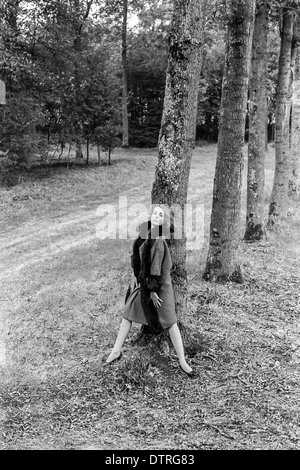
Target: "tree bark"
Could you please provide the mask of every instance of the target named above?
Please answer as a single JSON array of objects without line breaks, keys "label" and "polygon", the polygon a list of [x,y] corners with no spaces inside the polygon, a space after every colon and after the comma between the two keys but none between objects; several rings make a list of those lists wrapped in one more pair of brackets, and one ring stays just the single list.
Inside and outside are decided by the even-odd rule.
[{"label": "tree bark", "polygon": [[87,137],[86,142],[86,165],[89,165],[89,149],[90,141],[89,137]]},{"label": "tree bark", "polygon": [[243,166],[243,152],[246,110],[249,75],[250,56],[252,41],[255,11],[255,1],[227,0],[228,17],[224,75],[223,79],[218,148],[214,185],[212,211],[210,230],[210,243],[206,266],[203,276],[204,280],[213,280],[219,282],[225,282],[229,280],[239,282],[243,281],[238,255],[240,230],[242,174]]},{"label": "tree bark", "polygon": [[[75,90],[75,99],[77,111],[78,112],[80,105],[79,101],[80,97],[80,86],[79,67],[78,62],[81,49],[81,38],[82,24],[80,20],[80,9],[79,0],[75,0],[74,2],[76,18],[75,25],[75,36],[74,41],[75,57],[74,68]],[[83,159],[83,154],[81,142],[78,140],[76,140],[76,152],[75,156],[76,160]],[[77,139],[80,139],[79,131],[78,133]]]},{"label": "tree bark", "polygon": [[249,92],[250,90],[249,131],[248,162],[247,187],[247,207],[245,240],[260,240],[263,235],[264,195],[264,190],[265,176],[264,172],[267,137],[267,93],[268,35],[268,13],[265,1],[259,1],[257,4],[257,10],[255,19],[252,52],[251,70]]},{"label": "tree bark", "polygon": [[97,141],[97,148],[98,162],[99,167],[101,164],[101,150],[100,145]]},{"label": "tree bark", "polygon": [[0,105],[6,105],[6,86],[4,81],[0,79]]},{"label": "tree bark", "polygon": [[[86,5],[86,11],[82,17],[81,14],[80,0],[74,0],[75,13],[76,17],[75,26],[75,37],[74,41],[75,57],[74,69],[75,89],[75,98],[77,110],[78,114],[81,107],[80,102],[80,78],[79,65],[80,55],[82,48],[82,36],[83,28],[84,24],[88,17],[94,0],[89,0]],[[79,127],[78,134],[76,144],[76,159],[83,162],[83,155],[82,144],[79,139],[81,138],[80,133],[81,129]]]},{"label": "tree bark", "polygon": [[122,148],[129,148],[129,135],[128,112],[128,100],[127,65],[127,28],[128,6],[128,0],[123,0],[123,12],[122,35],[122,128],[123,126],[122,135]]},{"label": "tree bark", "polygon": [[[158,145],[158,161],[152,191],[152,204],[164,204],[172,210],[172,205],[177,204],[183,214],[187,199],[187,193],[192,153],[195,143],[197,103],[202,52],[203,28],[202,1],[196,0],[175,0],[169,40],[168,64],[163,112]],[[181,316],[185,309],[186,303],[186,239],[183,226],[181,239],[173,238],[170,243],[170,248],[173,264],[172,277],[174,289],[177,316]]]},{"label": "tree bark", "polygon": [[283,8],[282,26],[281,35],[281,45],[278,71],[275,121],[275,172],[273,185],[269,209],[269,216],[268,225],[271,226],[275,223],[283,216],[287,215],[288,205],[288,191],[291,168],[290,135],[291,85],[291,63],[294,17],[295,13],[287,8]]},{"label": "tree bark", "polygon": [[300,195],[300,53],[298,44],[299,42],[299,16],[297,22],[297,27],[296,36],[294,33],[294,39],[297,44],[294,57],[293,70],[292,97],[292,112],[291,135],[291,174],[289,184],[289,196],[292,197]]}]

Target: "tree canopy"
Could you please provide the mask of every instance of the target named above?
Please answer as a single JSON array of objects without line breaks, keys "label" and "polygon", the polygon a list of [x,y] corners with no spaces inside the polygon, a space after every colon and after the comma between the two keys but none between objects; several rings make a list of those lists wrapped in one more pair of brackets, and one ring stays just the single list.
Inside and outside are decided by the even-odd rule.
[{"label": "tree canopy", "polygon": [[[30,0],[2,0],[0,7],[0,79],[6,84],[7,104],[0,108],[1,117],[0,128],[0,151],[8,151],[12,160],[26,164],[37,154],[46,160],[49,144],[82,143],[88,141],[110,149],[120,143],[122,132],[121,92],[122,88],[122,10],[123,0]],[[130,0],[128,4],[127,57],[129,145],[140,147],[156,147],[158,140],[165,89],[169,29],[173,5],[173,1],[150,0],[146,2],[139,0]],[[204,32],[203,63],[200,76],[199,99],[196,139],[215,143],[218,138],[222,82],[224,67],[226,16],[225,4],[223,0],[204,1],[205,28]],[[298,2],[280,2],[273,0],[266,3],[269,10],[268,74],[267,78],[269,123],[269,138],[274,138],[273,125],[275,112],[276,90],[280,36],[280,14],[284,5],[291,9],[298,7]]]}]

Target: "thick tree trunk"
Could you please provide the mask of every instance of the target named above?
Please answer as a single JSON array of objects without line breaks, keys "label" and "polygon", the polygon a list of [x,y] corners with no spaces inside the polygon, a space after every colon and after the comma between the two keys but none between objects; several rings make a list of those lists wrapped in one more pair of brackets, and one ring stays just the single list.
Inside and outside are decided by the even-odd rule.
[{"label": "thick tree trunk", "polygon": [[[293,68],[293,78],[294,76],[292,87],[292,114],[291,137],[291,174],[289,184],[289,196],[292,197],[300,195],[300,56],[299,45],[296,49],[295,54]],[[299,36],[299,29],[298,29],[296,40],[298,44]],[[299,27],[299,17],[296,25]]]},{"label": "thick tree trunk", "polygon": [[[172,205],[178,204],[183,214],[186,202],[191,159],[195,141],[197,103],[202,52],[203,17],[202,12],[202,1],[196,0],[175,0],[173,16],[170,33],[168,63],[164,105],[158,145],[158,163],[156,168],[155,179],[152,190],[152,204],[162,203],[172,209]],[[183,227],[181,239],[173,239],[170,244],[170,248],[173,264],[173,282],[177,315],[180,317],[186,307],[186,240]]]},{"label": "thick tree trunk", "polygon": [[123,0],[123,13],[122,36],[122,129],[122,147],[126,148],[129,147],[129,135],[128,112],[128,94],[127,71],[127,28],[128,6],[128,0]]},{"label": "thick tree trunk", "polygon": [[268,55],[267,51],[268,35],[268,16],[267,7],[265,1],[259,1],[257,4],[257,11],[255,21],[253,39],[250,84],[249,138],[248,155],[247,196],[247,207],[245,240],[258,240],[262,238],[263,234],[264,196],[264,186],[265,176],[264,172],[267,137],[267,67]]},{"label": "thick tree trunk", "polygon": [[210,231],[210,244],[206,266],[203,276],[205,280],[214,280],[218,282],[224,282],[231,280],[242,283],[242,275],[237,255],[239,246],[241,207],[241,191],[242,181],[244,136],[250,60],[255,12],[255,0],[244,2],[237,0],[227,0],[228,18],[224,78],[223,79],[221,109],[217,159],[214,183],[212,213]]},{"label": "thick tree trunk", "polygon": [[288,190],[291,167],[290,136],[291,85],[291,63],[294,17],[294,12],[284,7],[283,12],[281,36],[281,44],[278,73],[277,86],[277,97],[276,101],[275,126],[275,156],[276,154],[275,172],[269,210],[269,226],[274,224],[281,217],[287,215],[288,205]]}]

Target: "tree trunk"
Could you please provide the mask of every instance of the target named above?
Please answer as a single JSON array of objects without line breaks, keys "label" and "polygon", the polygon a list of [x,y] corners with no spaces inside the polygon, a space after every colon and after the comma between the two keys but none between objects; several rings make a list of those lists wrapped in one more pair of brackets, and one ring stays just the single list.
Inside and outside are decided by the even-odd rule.
[{"label": "tree trunk", "polygon": [[[80,98],[81,93],[80,89],[81,81],[79,68],[79,64],[80,56],[82,48],[82,36],[83,28],[84,24],[88,17],[93,3],[93,0],[88,1],[86,5],[86,10],[83,16],[81,16],[81,11],[80,0],[74,0],[74,4],[76,17],[75,22],[75,35],[74,44],[75,56],[74,69],[75,91],[75,99],[77,111],[78,115],[81,108]],[[78,133],[76,143],[76,158],[79,162],[81,158],[83,164],[83,154],[82,145],[80,141],[81,137],[81,128],[78,122]]]},{"label": "tree trunk", "polygon": [[67,169],[69,169],[70,160],[71,148],[72,148],[71,144],[69,144],[69,148],[67,158]]},{"label": "tree trunk", "polygon": [[86,165],[89,165],[89,145],[90,145],[89,141],[89,137],[87,137],[86,142]]},{"label": "tree trunk", "polygon": [[128,113],[128,96],[127,73],[127,27],[128,5],[128,0],[123,0],[123,13],[122,36],[122,124],[123,128],[122,133],[122,147],[125,148],[129,147],[129,136]]},{"label": "tree trunk", "polygon": [[[81,50],[81,38],[82,24],[80,20],[80,9],[79,0],[75,0],[74,3],[76,16],[75,27],[75,33],[74,46],[75,54],[74,69],[75,91],[75,100],[77,111],[78,113],[80,106],[80,102],[79,104],[80,96],[80,86],[79,67],[78,63]],[[81,144],[79,140],[81,139],[79,128],[76,133],[78,132],[76,139],[76,152],[75,156],[76,160],[80,161],[80,159],[83,159],[83,153]]]},{"label": "tree trunk", "polygon": [[6,86],[4,81],[0,79],[0,105],[6,105]]},{"label": "tree trunk", "polygon": [[6,19],[9,25],[16,34],[17,34],[17,25],[18,15],[20,11],[20,8],[21,0],[10,0],[7,4],[6,8],[7,13],[6,14]]},{"label": "tree trunk", "polygon": [[[164,204],[172,210],[172,205],[177,204],[183,213],[187,200],[187,193],[192,153],[195,144],[196,118],[199,81],[202,52],[203,28],[202,2],[198,0],[175,0],[173,15],[170,32],[168,62],[164,103],[158,146],[158,162],[156,168],[155,179],[152,189],[152,204]],[[173,282],[177,315],[180,317],[185,309],[186,303],[186,239],[183,228],[181,239],[171,239],[170,248],[173,264],[172,278]]]},{"label": "tree trunk", "polygon": [[294,12],[287,8],[283,8],[283,12],[281,36],[281,47],[280,52],[277,85],[276,114],[275,112],[275,172],[269,210],[269,217],[268,226],[273,225],[281,217],[287,215],[288,205],[288,190],[291,167],[290,136],[290,103],[291,99],[290,92],[292,43],[294,19]]},{"label": "tree trunk", "polygon": [[[6,9],[5,20],[10,28],[13,33],[15,40],[19,35],[20,33],[18,29],[18,17],[20,13],[20,6],[21,0],[10,0],[10,2],[6,2],[6,5],[2,7]],[[6,73],[2,69],[0,78],[2,79],[0,85],[0,105],[6,105],[6,93],[10,91],[11,85],[11,77],[9,80]],[[10,42],[11,40],[7,38],[0,37],[0,52],[2,55],[7,46],[9,51],[11,46]],[[2,17],[0,21],[4,20]]]},{"label": "tree trunk", "polygon": [[214,280],[218,282],[225,282],[229,280],[239,282],[243,280],[237,254],[239,246],[241,207],[241,191],[242,181],[244,136],[250,60],[255,11],[255,0],[244,2],[239,0],[227,0],[228,15],[225,66],[223,82],[217,159],[214,183],[212,213],[210,231],[210,244],[206,266],[203,276],[205,280]]},{"label": "tree trunk", "polygon": [[98,162],[99,167],[101,164],[101,152],[100,145],[101,144],[97,143],[97,148]]},{"label": "tree trunk", "polygon": [[[297,47],[295,52],[293,68],[293,78],[294,76],[292,87],[292,113],[291,136],[291,174],[289,184],[289,197],[298,196],[300,193],[300,54],[299,47]],[[299,29],[298,29],[296,40],[298,45],[299,33],[298,35]],[[299,17],[296,25],[299,27]]]},{"label": "tree trunk", "polygon": [[82,145],[81,143],[77,141],[76,144],[76,153],[75,158],[79,163],[83,163],[83,154]]},{"label": "tree trunk", "polygon": [[268,16],[267,7],[265,1],[259,1],[257,5],[257,10],[254,27],[251,68],[250,85],[249,135],[248,158],[247,191],[247,207],[245,240],[261,240],[263,233],[264,193],[264,186],[265,176],[264,171],[266,146],[267,142],[267,67],[268,55],[267,51],[268,39]]}]

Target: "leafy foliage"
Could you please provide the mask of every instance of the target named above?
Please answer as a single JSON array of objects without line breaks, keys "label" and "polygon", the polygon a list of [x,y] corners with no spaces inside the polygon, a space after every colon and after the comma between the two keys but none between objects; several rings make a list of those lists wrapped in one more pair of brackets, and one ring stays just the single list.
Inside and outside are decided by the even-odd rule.
[{"label": "leafy foliage", "polygon": [[[2,5],[2,22],[1,27],[3,47],[3,53],[0,57],[0,72],[6,83],[8,94],[7,106],[1,124],[1,149],[8,151],[18,163],[25,162],[29,164],[39,151],[41,157],[48,154],[48,145],[57,140],[63,144],[74,141],[80,144],[84,139],[97,140],[102,135],[108,136],[107,127],[112,135],[110,142],[114,146],[114,138],[117,132],[119,102],[118,91],[119,85],[111,60],[111,47],[107,40],[100,49],[101,36],[105,33],[100,26],[89,23],[87,17],[91,2],[80,2],[81,9],[76,9],[76,2],[45,1],[41,2],[27,2],[17,1],[13,6],[7,2]],[[80,45],[76,42],[80,33]]]},{"label": "leafy foliage", "polygon": [[[109,148],[119,145],[121,133],[121,62],[122,0],[79,0],[2,0],[0,8],[0,78],[6,81],[7,95],[7,106],[1,112],[0,133],[1,137],[0,151],[9,151],[9,158],[14,164],[5,163],[9,168],[22,163],[29,165],[36,159],[47,161],[50,145],[60,143],[63,148],[66,143],[82,144],[87,141]],[[165,80],[167,61],[169,28],[173,5],[172,1],[152,0],[147,1],[133,0],[129,2],[129,16],[127,44],[129,132],[130,146],[153,147],[157,145],[164,98]],[[216,142],[218,135],[219,113],[224,60],[224,38],[226,22],[226,6],[223,0],[204,1],[205,33],[197,122],[197,138]],[[269,82],[269,111],[271,117],[275,104],[275,87],[278,63],[279,37],[278,22],[281,2],[270,1]],[[294,2],[288,2],[294,8]]]},{"label": "leafy foliage", "polygon": [[221,99],[222,80],[225,54],[224,42],[224,31],[220,26],[220,22],[215,20],[211,15],[207,21],[205,32],[204,46],[203,55],[204,54],[201,78],[198,109],[197,128],[197,138],[209,141],[216,141],[218,136],[219,116],[219,111]]},{"label": "leafy foliage", "polygon": [[144,31],[139,31],[132,39],[131,53],[129,56],[129,89],[130,137],[130,141],[131,145],[141,147],[152,147],[157,145],[159,131],[163,105],[167,59],[167,39],[166,34],[162,31],[159,35],[157,32],[147,33]]}]

